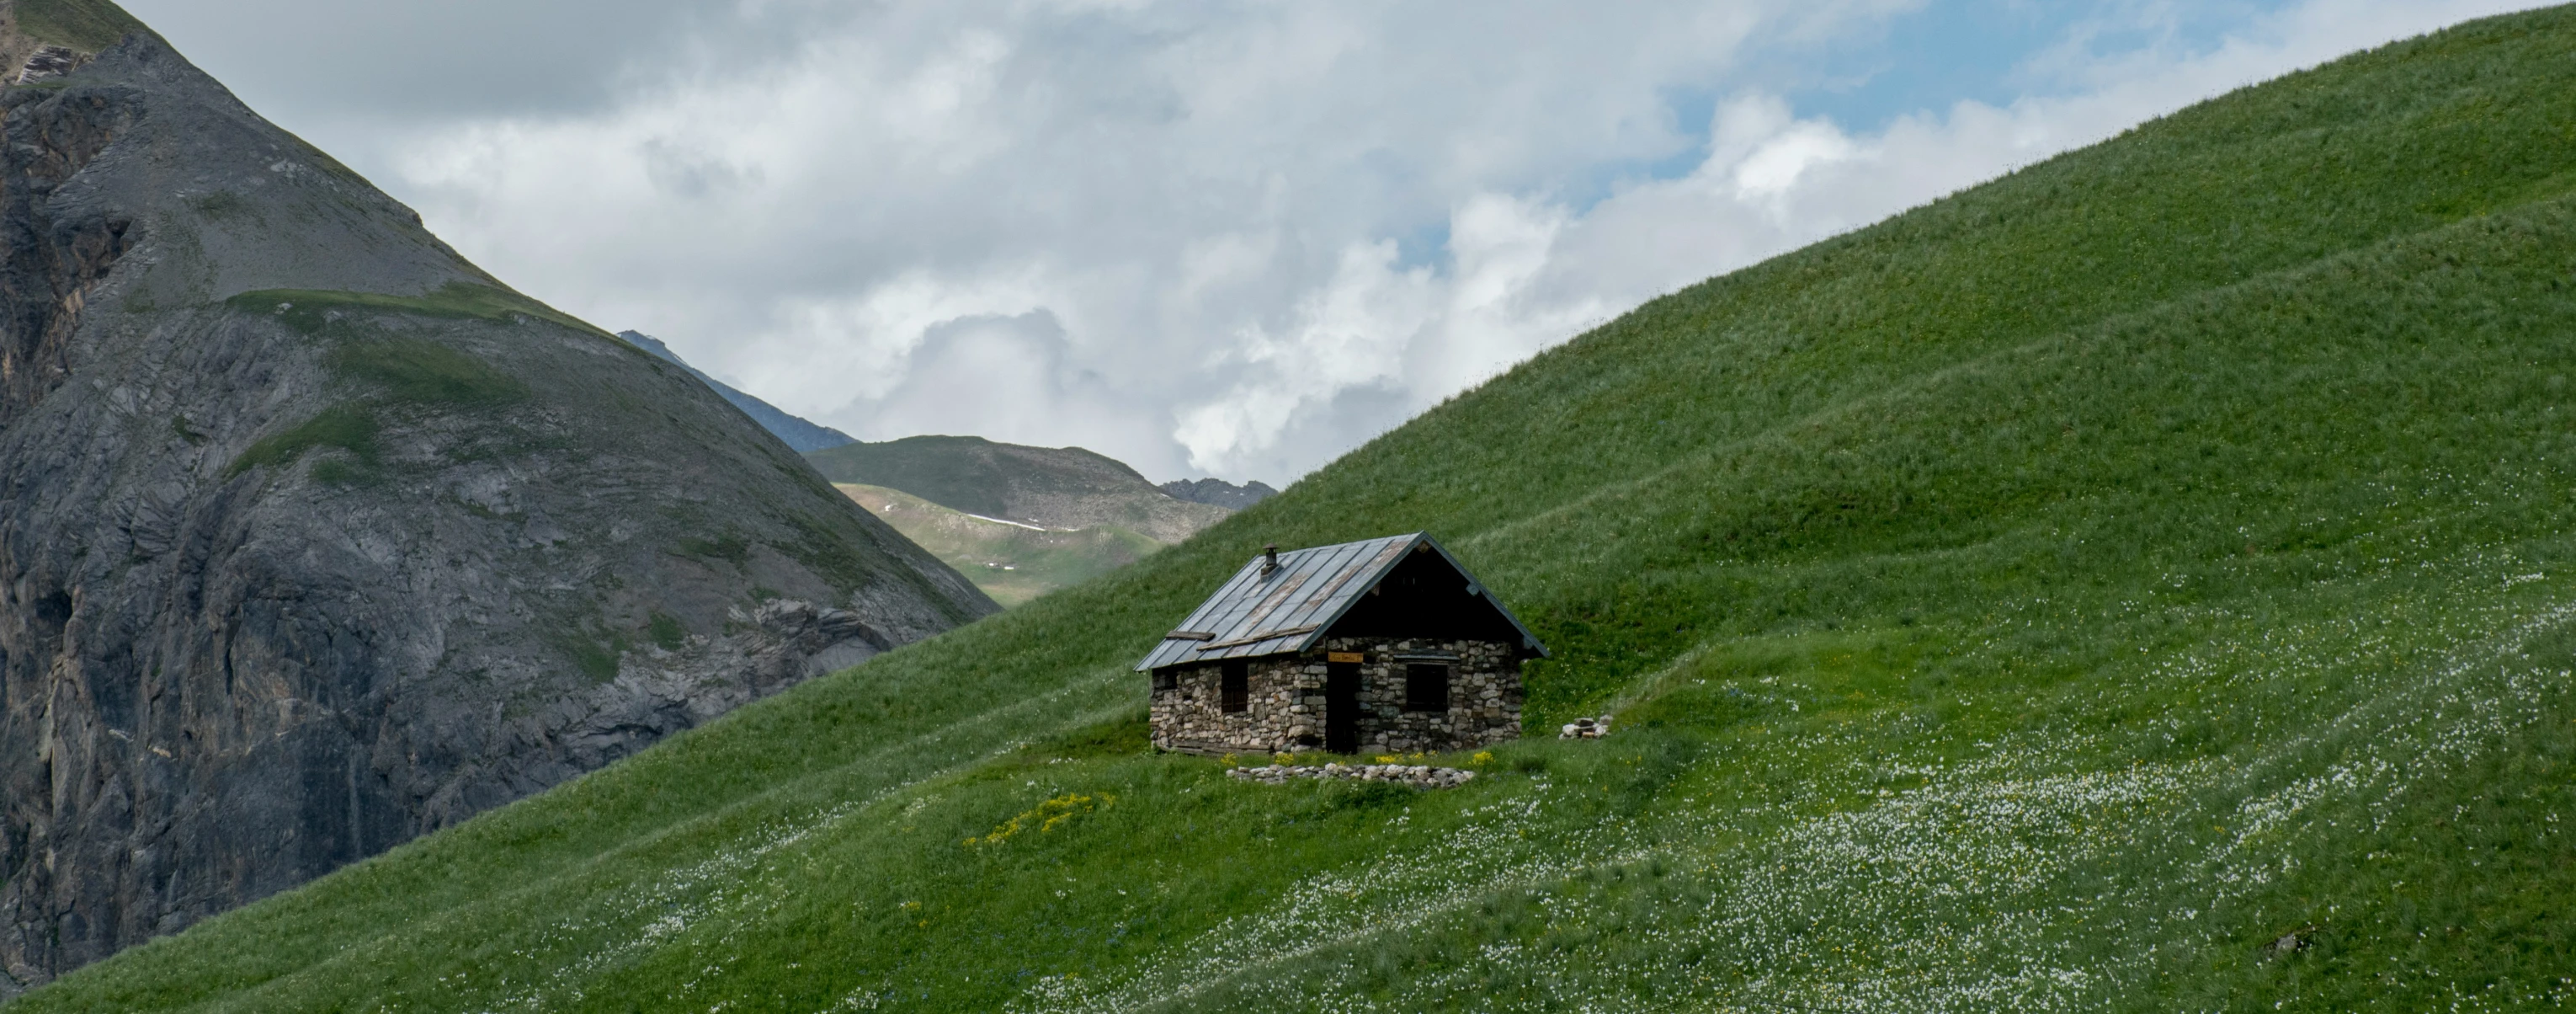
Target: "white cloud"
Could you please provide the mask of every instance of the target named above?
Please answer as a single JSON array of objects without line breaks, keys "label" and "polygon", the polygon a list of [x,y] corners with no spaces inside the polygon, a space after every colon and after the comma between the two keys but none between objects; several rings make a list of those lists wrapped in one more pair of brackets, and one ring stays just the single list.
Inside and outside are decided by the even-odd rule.
[{"label": "white cloud", "polygon": [[[900,2],[850,13],[762,63],[672,64],[664,81],[609,109],[468,118],[394,141],[387,157],[399,190],[454,244],[514,284],[586,316],[659,334],[693,360],[790,409],[869,438],[946,428],[1036,444],[1087,441],[1158,476],[1207,472],[1285,480],[1434,399],[1558,339],[1582,321],[1523,298],[1567,216],[1542,195],[1599,167],[1684,153],[1696,126],[1671,120],[1663,91],[1710,81],[1734,50],[1774,21],[1810,27],[1823,15],[1787,0],[1715,8],[1650,5],[1582,17],[1539,5],[1018,5],[974,10]],[[1046,319],[1045,343],[997,344],[993,327]],[[931,341],[962,326],[973,356]],[[1892,5],[1842,2],[1822,7],[1860,17]],[[1318,426],[1309,414],[1369,412]]]},{"label": "white cloud", "polygon": [[[1260,360],[1273,375],[1250,382],[1271,393],[1291,377],[1316,378],[1297,388],[1293,408],[1268,393],[1255,423],[1239,408],[1249,391],[1229,391],[1181,418],[1193,462],[1212,467],[1296,468],[1296,453],[1347,448],[1278,447],[1297,409],[1320,410],[1341,387],[1372,384],[1400,389],[1408,414],[1474,383],[1619,308],[1878,219],[2010,170],[2101,139],[2183,105],[2356,49],[2529,3],[2399,3],[2376,0],[2318,0],[2256,22],[2209,51],[2117,60],[2112,67],[2071,63],[2083,87],[2068,94],[2025,99],[2002,108],[1966,101],[1942,113],[1904,116],[1878,131],[1858,136],[1824,120],[1796,118],[1779,98],[1754,92],[1720,106],[1710,130],[1707,157],[1686,176],[1628,187],[1580,213],[1484,193],[1463,203],[1453,219],[1451,271],[1413,274],[1413,287],[1445,290],[1455,298],[1431,314],[1388,314],[1371,322],[1377,345],[1393,339],[1433,351],[1396,377],[1371,369],[1340,378],[1322,367],[1354,358],[1350,347],[1372,343],[1327,329],[1268,344]],[[1489,221],[1508,221],[1514,247],[1499,272],[1486,262],[1483,241]],[[1383,287],[1383,277],[1344,271],[1310,305],[1334,305],[1341,289]]]},{"label": "white cloud", "polygon": [[[789,409],[870,439],[946,430],[1038,444],[1083,443],[1161,478],[1207,473],[1280,482],[1642,299],[1854,227],[2248,82],[2477,15],[2536,5],[2515,0],[2288,0],[2209,43],[2185,44],[2169,28],[2187,2],[2115,0],[2019,67],[2019,101],[1928,108],[1864,130],[1796,113],[1773,85],[1746,76],[1755,59],[1869,35],[1934,0],[1796,0],[1598,5],[1313,0],[1303,3],[1039,2],[991,4],[656,1],[613,59],[592,53],[561,100],[495,112],[496,89],[468,88],[455,110],[348,137],[367,149],[352,153],[467,254],[515,285],[604,325],[656,332],[693,361]],[[1684,96],[1728,95],[1702,123],[1677,120]]]}]

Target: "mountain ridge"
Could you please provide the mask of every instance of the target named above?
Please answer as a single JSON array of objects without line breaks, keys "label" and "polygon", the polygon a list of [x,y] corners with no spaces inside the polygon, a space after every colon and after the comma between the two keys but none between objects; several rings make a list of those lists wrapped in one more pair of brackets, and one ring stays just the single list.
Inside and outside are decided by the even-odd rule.
[{"label": "mountain ridge", "polygon": [[[417,214],[254,113],[146,29],[95,53],[48,59],[63,70],[0,95],[0,487],[0,809],[0,992],[12,992],[598,767],[745,702],[997,609],[959,575],[844,499],[792,453],[680,371],[502,285],[422,228]],[[59,3],[5,6],[97,29],[114,5]]]},{"label": "mountain ridge", "polygon": [[1096,578],[1166,548],[1166,544],[1113,524],[1068,529],[1043,527],[960,512],[895,488],[846,483],[837,485],[844,494],[959,571],[1006,608],[1021,606],[1037,597]]},{"label": "mountain ridge", "polygon": [[691,366],[659,339],[633,330],[617,332],[618,337],[690,373],[800,454],[855,443],[855,439],[836,429],[820,425],[777,408],[763,400],[734,388]]},{"label": "mountain ridge", "polygon": [[[1149,492],[1145,478],[1123,462],[1079,448],[1048,449],[998,443],[978,437],[922,437],[870,445],[776,408],[697,370],[653,336],[630,330],[617,337],[687,371],[820,468],[833,472],[842,492],[957,570],[998,602],[1008,607],[1114,569],[1209,525],[1224,513],[1165,503],[1161,498],[1236,511],[1277,492],[1258,482],[1238,486],[1213,478],[1165,483]],[[837,448],[854,448],[838,455],[813,456]],[[946,498],[946,503],[918,498],[925,494]]]},{"label": "mountain ridge", "polygon": [[[741,391],[692,366],[658,338],[631,330],[618,332],[618,337],[688,371],[799,453],[807,454],[862,442],[844,433],[781,410],[757,397]],[[1155,488],[1176,500],[1214,505],[1238,511],[1278,492],[1258,480],[1239,485],[1213,478],[1164,482]],[[961,456],[951,467],[973,468],[980,449],[967,441],[986,438],[946,438],[925,436],[905,439],[948,440],[944,447]],[[1122,462],[1099,456],[1132,475],[1136,470]],[[1095,454],[1080,448],[1061,448],[1063,453]],[[912,481],[935,489],[912,474]],[[1048,449],[1027,448],[1042,453]]]},{"label": "mountain ridge", "polygon": [[1123,462],[1079,447],[1043,448],[1003,443],[972,436],[924,435],[877,443],[859,442],[807,454],[806,459],[831,481],[893,488],[964,513],[1057,529],[1078,529],[1112,525],[1167,544],[1179,542],[1232,513],[1224,507],[1175,499]]},{"label": "mountain ridge", "polygon": [[1277,490],[1257,480],[1238,485],[1214,478],[1203,478],[1195,480],[1177,480],[1161,484],[1157,488],[1176,499],[1225,507],[1231,510],[1245,509],[1278,494]]}]

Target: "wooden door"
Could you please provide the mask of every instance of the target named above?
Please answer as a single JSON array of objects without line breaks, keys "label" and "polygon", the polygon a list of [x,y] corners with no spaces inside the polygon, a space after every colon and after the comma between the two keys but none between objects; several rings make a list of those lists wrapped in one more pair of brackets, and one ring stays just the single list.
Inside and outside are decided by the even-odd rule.
[{"label": "wooden door", "polygon": [[1355,753],[1359,748],[1359,703],[1360,665],[1355,663],[1328,663],[1325,711],[1325,729],[1326,749],[1331,752],[1345,754]]}]

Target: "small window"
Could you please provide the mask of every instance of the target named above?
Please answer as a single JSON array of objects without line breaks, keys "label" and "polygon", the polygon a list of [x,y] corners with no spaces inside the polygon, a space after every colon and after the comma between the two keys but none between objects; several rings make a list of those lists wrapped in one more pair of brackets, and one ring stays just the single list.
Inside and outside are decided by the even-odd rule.
[{"label": "small window", "polygon": [[1415,712],[1446,712],[1449,708],[1449,687],[1450,667],[1438,664],[1412,664],[1407,666],[1405,710]]},{"label": "small window", "polygon": [[1248,710],[1248,663],[1240,660],[1222,662],[1221,693],[1221,708],[1225,713],[1240,713]]},{"label": "small window", "polygon": [[1152,672],[1152,686],[1155,691],[1170,691],[1177,688],[1177,677],[1170,669],[1157,669]]}]

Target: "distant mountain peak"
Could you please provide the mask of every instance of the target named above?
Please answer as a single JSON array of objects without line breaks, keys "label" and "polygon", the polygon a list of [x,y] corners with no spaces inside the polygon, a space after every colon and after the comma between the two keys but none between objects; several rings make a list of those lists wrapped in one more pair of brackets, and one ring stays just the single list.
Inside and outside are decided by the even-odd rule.
[{"label": "distant mountain peak", "polygon": [[1278,494],[1278,490],[1258,481],[1237,485],[1213,477],[1193,480],[1177,480],[1161,484],[1158,488],[1175,499],[1224,507],[1233,510],[1242,510]]},{"label": "distant mountain peak", "polygon": [[799,454],[856,443],[855,439],[836,429],[825,427],[779,409],[760,399],[727,385],[686,362],[659,339],[634,330],[618,331],[618,337],[690,373]]},{"label": "distant mountain peak", "polygon": [[1194,502],[1177,502],[1124,462],[1078,447],[1044,448],[996,442],[976,436],[924,435],[883,442],[858,442],[806,455],[806,460],[832,481],[892,488],[960,512],[1056,529],[1086,528],[1104,524],[1129,529],[1161,543],[1178,542],[1221,519],[1228,512]]}]

